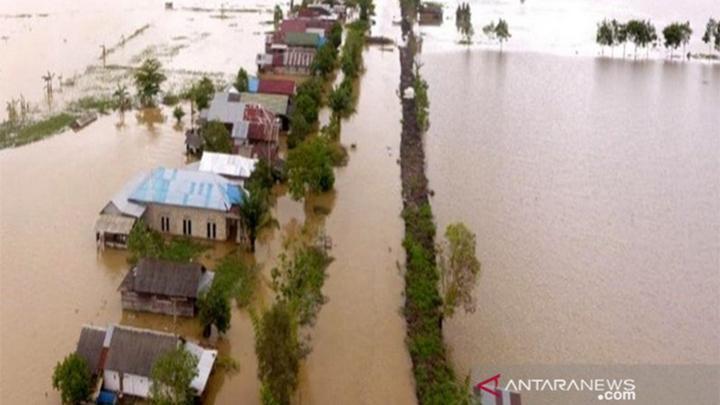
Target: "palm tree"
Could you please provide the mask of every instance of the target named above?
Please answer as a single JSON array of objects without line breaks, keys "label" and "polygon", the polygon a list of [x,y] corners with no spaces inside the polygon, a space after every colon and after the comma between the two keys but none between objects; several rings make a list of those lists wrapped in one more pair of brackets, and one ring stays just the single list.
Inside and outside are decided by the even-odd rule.
[{"label": "palm tree", "polygon": [[259,187],[252,187],[239,209],[240,219],[250,242],[250,248],[251,252],[255,252],[255,245],[257,237],[261,230],[265,229],[266,227],[277,226],[277,222],[271,215],[267,192]]},{"label": "palm tree", "polygon": [[113,94],[117,108],[122,114],[131,107],[131,102],[128,91],[126,86],[118,84]]}]

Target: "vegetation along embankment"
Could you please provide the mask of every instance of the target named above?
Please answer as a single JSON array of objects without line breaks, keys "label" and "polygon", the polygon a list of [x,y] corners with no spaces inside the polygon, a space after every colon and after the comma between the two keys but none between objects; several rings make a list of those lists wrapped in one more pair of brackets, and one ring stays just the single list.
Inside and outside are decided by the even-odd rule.
[{"label": "vegetation along embankment", "polygon": [[436,229],[429,199],[428,180],[425,173],[425,157],[423,136],[429,125],[429,102],[427,94],[428,84],[421,78],[419,66],[415,62],[417,43],[412,27],[415,23],[419,4],[412,0],[401,0],[402,31],[405,44],[400,49],[400,62],[401,66],[400,91],[403,117],[400,149],[401,177],[405,231],[404,246],[406,251],[405,296],[404,314],[407,325],[407,344],[412,360],[418,402],[422,404],[459,404],[471,402],[469,387],[459,381],[450,363],[443,337],[443,319],[452,315],[460,304],[467,311],[475,310],[472,292],[481,266],[475,255],[475,236],[462,223],[450,224],[445,232],[445,241],[440,246],[435,243]]}]

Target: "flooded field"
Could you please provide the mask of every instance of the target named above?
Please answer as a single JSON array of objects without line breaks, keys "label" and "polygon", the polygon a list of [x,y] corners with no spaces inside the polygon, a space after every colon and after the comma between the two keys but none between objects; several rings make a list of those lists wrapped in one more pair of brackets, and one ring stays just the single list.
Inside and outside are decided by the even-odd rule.
[{"label": "flooded field", "polygon": [[476,232],[483,272],[477,289],[478,311],[470,316],[461,315],[447,323],[446,334],[460,373],[477,364],[579,364],[650,363],[656,364],[717,363],[719,359],[720,287],[720,138],[716,135],[720,122],[720,66],[563,57],[527,53],[461,52],[424,55],[424,73],[430,85],[431,125],[427,140],[429,181],[436,194],[432,202],[440,226],[462,219]]},{"label": "flooded field", "polygon": [[[705,363],[718,361],[720,214],[720,143],[716,134],[720,124],[720,67],[705,65],[596,59],[569,55],[596,55],[592,34],[596,21],[613,11],[612,16],[652,16],[660,24],[672,19],[690,19],[698,32],[707,16],[720,14],[715,2],[702,0],[684,10],[643,0],[605,2],[527,1],[524,8],[510,0],[472,2],[477,28],[485,18],[508,17],[514,36],[506,52],[457,49],[453,22],[425,29],[424,75],[430,84],[431,128],[427,136],[428,174],[435,194],[432,203],[440,226],[462,219],[478,234],[478,250],[483,266],[476,314],[448,320],[445,334],[459,375],[478,364],[657,363]],[[79,133],[67,132],[28,146],[0,151],[0,404],[59,404],[59,395],[49,386],[53,365],[74,348],[82,324],[106,325],[113,322],[177,332],[199,339],[198,323],[122,312],[117,287],[128,268],[125,253],[109,250],[98,254],[93,236],[95,216],[113,194],[135,173],[158,166],[181,167],[185,162],[182,131],[166,111],[106,115]],[[262,237],[255,257],[266,278],[280,249],[283,234],[307,222],[324,225],[334,244],[324,292],[329,298],[311,332],[313,350],[301,368],[297,403],[413,403],[415,399],[401,308],[403,291],[398,153],[400,109],[395,93],[399,67],[397,53],[367,50],[357,114],[343,125],[343,144],[351,145],[349,166],[336,170],[336,192],[304,203],[281,196],[274,211],[282,228]],[[145,56],[157,56],[169,70],[171,88],[203,73],[225,81],[241,67],[251,70],[274,4],[266,1],[176,1],[174,11],[165,11],[160,2],[141,0],[120,3],[29,1],[0,3],[0,105],[22,94],[42,113],[59,109],[63,102],[83,95],[108,93]],[[238,373],[216,373],[209,386],[208,403],[259,403],[253,330],[247,312],[234,309],[232,327],[218,348],[239,363]],[[391,25],[397,2],[377,2],[378,22],[372,33],[395,37],[397,29]],[[75,81],[47,101],[40,76],[49,71]],[[208,265],[235,246],[222,244],[202,258]],[[100,45],[111,50],[102,69]],[[316,205],[331,213],[326,217],[317,213]],[[270,299],[264,286],[259,302]],[[568,24],[554,24],[560,14]],[[556,57],[527,51],[563,54]]]}]

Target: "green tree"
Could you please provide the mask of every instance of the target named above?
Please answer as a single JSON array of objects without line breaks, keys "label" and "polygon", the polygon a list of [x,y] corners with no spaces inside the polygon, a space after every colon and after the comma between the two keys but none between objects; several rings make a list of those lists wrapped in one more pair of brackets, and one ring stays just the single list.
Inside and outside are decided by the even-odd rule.
[{"label": "green tree", "polygon": [[215,87],[211,79],[207,76],[203,76],[198,82],[194,83],[190,90],[189,98],[196,106],[198,110],[201,110],[209,107],[210,102],[215,92]]},{"label": "green tree", "polygon": [[307,192],[314,193],[325,192],[333,189],[335,177],[333,172],[331,150],[326,140],[319,137],[314,137],[303,142],[288,153],[287,165],[288,181],[289,190],[292,197],[297,200],[304,196]]},{"label": "green tree", "polygon": [[235,89],[239,92],[248,92],[248,81],[249,81],[247,72],[244,68],[240,68],[237,74],[235,79],[234,84]]},{"label": "green tree", "polygon": [[473,35],[474,35],[474,30],[472,22],[472,15],[470,5],[467,3],[461,3],[456,11],[456,27],[458,31],[462,37],[461,43],[471,44]]},{"label": "green tree", "polygon": [[161,72],[162,66],[160,62],[154,58],[150,58],[145,60],[141,66],[135,71],[134,75],[135,83],[140,101],[143,106],[146,107],[154,106],[154,98],[160,91],[161,84],[166,80],[166,76]]},{"label": "green tree", "polygon": [[494,40],[496,34],[495,25],[493,21],[491,21],[491,22],[484,26],[482,29],[483,34],[487,36],[490,40]]},{"label": "green tree", "polygon": [[328,41],[319,48],[314,57],[311,67],[312,75],[319,75],[323,78],[334,71],[337,60],[337,49]]},{"label": "green tree", "polygon": [[628,39],[635,44],[634,58],[637,59],[637,47],[646,48],[650,44],[657,40],[657,34],[654,26],[650,21],[630,20],[626,26]]},{"label": "green tree", "polygon": [[288,148],[291,149],[295,148],[298,145],[309,135],[312,130],[313,126],[307,122],[302,112],[296,109],[293,113],[291,117],[291,129],[290,134],[288,137]]},{"label": "green tree", "polygon": [[201,295],[198,303],[200,320],[203,327],[203,335],[207,337],[211,335],[211,328],[214,324],[220,333],[225,333],[230,327],[231,315],[231,309],[229,295],[233,287],[228,281],[219,279],[214,281],[210,288]]},{"label": "green tree", "polygon": [[692,30],[689,22],[683,23],[675,22],[665,27],[662,32],[664,39],[664,46],[670,50],[670,58],[672,59],[674,50],[681,46],[685,47],[691,38]]},{"label": "green tree", "polygon": [[[704,43],[708,44],[709,48],[709,52],[712,52],[713,43],[716,35],[720,34],[720,23],[711,17],[707,22],[705,31],[703,35],[702,40]],[[720,35],[717,37],[720,42]]]},{"label": "green tree", "polygon": [[328,42],[330,43],[337,49],[339,48],[342,42],[342,25],[337,22],[331,27],[328,37]]},{"label": "green tree", "polygon": [[353,90],[351,81],[346,77],[330,94],[328,98],[328,104],[334,114],[339,116],[343,115],[347,115],[351,113],[353,109]]},{"label": "green tree", "polygon": [[176,105],[173,111],[173,115],[177,122],[179,125],[182,119],[185,115],[185,113],[181,106],[180,105]]},{"label": "green tree", "polygon": [[270,194],[271,189],[279,179],[280,176],[276,173],[271,164],[267,159],[259,159],[254,168],[249,178],[245,183],[248,190],[255,189],[261,189]]},{"label": "green tree", "polygon": [[182,346],[161,355],[155,362],[152,367],[151,374],[151,384],[149,396],[150,402],[155,405],[189,405],[193,403],[193,390],[190,385],[192,381],[197,375],[197,369],[198,359]]},{"label": "green tree", "polygon": [[250,242],[250,248],[251,252],[255,251],[256,240],[259,233],[264,229],[272,226],[276,223],[271,215],[268,192],[264,189],[259,187],[251,187],[245,199],[239,209],[240,219]]},{"label": "green tree", "polygon": [[283,19],[283,12],[280,6],[279,5],[275,5],[273,15],[273,24],[275,29],[277,30],[280,24],[280,23]]},{"label": "green tree", "polygon": [[502,48],[503,42],[507,41],[511,36],[507,22],[501,18],[498,22],[495,27],[495,34],[500,44],[500,49],[502,53]]},{"label": "green tree", "polygon": [[297,387],[300,361],[303,356],[303,349],[298,337],[298,327],[297,323],[288,307],[283,302],[277,302],[258,319],[254,319],[255,337],[255,349],[258,361],[258,377],[262,384],[263,404],[272,404],[289,405],[292,394]]},{"label": "green tree", "polygon": [[451,317],[458,306],[462,305],[466,312],[473,312],[475,308],[475,301],[472,293],[476,283],[476,279],[480,271],[480,263],[476,256],[476,236],[462,223],[455,223],[447,226],[445,233],[445,242],[438,246],[438,266],[440,273],[440,289],[443,299],[442,314],[447,317]]},{"label": "green tree", "polygon": [[601,54],[604,54],[604,47],[607,46],[612,48],[615,44],[615,31],[612,23],[607,20],[603,20],[602,22],[598,24],[596,36],[596,41],[601,47]]},{"label": "green tree", "polygon": [[361,21],[369,23],[370,18],[375,15],[375,8],[373,0],[357,0],[357,4],[360,9],[359,18]]},{"label": "green tree", "polygon": [[229,131],[223,123],[218,121],[210,121],[203,127],[202,134],[204,142],[204,150],[212,152],[227,153],[231,153],[233,146]]},{"label": "green tree", "polygon": [[304,93],[301,93],[296,97],[295,102],[295,109],[301,113],[307,122],[313,124],[317,121],[318,117],[318,102],[309,95]]},{"label": "green tree", "polygon": [[115,91],[113,93],[113,98],[116,106],[118,110],[122,113],[130,109],[131,105],[131,100],[126,86],[118,84]]},{"label": "green tree", "polygon": [[623,50],[622,55],[625,59],[626,47],[628,37],[626,24],[622,24],[613,19],[611,23],[613,28],[613,35],[615,39],[616,44],[623,44]]},{"label": "green tree", "polygon": [[92,379],[91,372],[86,361],[76,353],[70,353],[62,362],[58,362],[55,367],[52,378],[53,388],[60,391],[62,404],[78,404],[88,400],[92,391]]},{"label": "green tree", "polygon": [[321,293],[326,277],[326,269],[331,260],[324,251],[317,247],[312,247],[301,247],[293,251],[291,260],[284,253],[280,258],[280,265],[272,270],[272,287],[281,302],[285,303],[294,315],[296,315],[300,325],[304,326],[313,324],[321,307],[328,299]]}]

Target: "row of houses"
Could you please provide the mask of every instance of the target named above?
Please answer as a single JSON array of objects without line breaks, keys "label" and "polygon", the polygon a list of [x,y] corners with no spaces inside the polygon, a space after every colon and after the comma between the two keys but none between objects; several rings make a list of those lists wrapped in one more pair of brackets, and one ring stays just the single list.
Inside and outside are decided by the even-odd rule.
[{"label": "row of houses", "polygon": [[331,6],[324,4],[316,4],[303,8],[293,17],[281,21],[276,30],[266,35],[264,52],[257,55],[256,62],[259,72],[264,73],[299,75],[306,75],[310,74],[313,60],[317,51],[326,41],[332,27],[337,23],[345,18],[345,6]]},{"label": "row of houses", "polygon": [[[201,159],[182,168],[159,167],[138,174],[124,185],[101,210],[95,226],[96,240],[100,247],[126,248],[133,227],[141,220],[150,228],[164,235],[189,237],[209,240],[245,242],[246,238],[239,212],[248,195],[243,183],[252,175],[259,158],[274,162],[278,157],[279,133],[288,128],[296,86],[293,80],[261,78],[249,78],[246,92],[230,87],[216,93],[206,109],[200,111],[198,122],[202,125],[216,120],[225,125],[232,140],[232,154],[203,152],[203,140],[199,131],[192,129],[186,133],[186,148],[189,153],[201,155]],[[106,327],[86,326],[82,328],[75,352],[85,359],[99,388],[96,396],[98,403],[114,403],[116,395],[148,398],[152,384],[151,370],[160,356],[178,347],[183,347],[197,359],[197,374],[190,386],[198,396],[202,396],[217,358],[217,351],[186,340],[177,335],[119,325],[110,325]],[[198,263],[177,263],[142,257],[125,275],[118,288],[123,310],[141,311],[173,316],[193,317],[198,313],[198,299],[213,283],[214,273]],[[260,73],[308,74],[317,48],[323,45],[330,29],[344,14],[344,8],[324,5],[312,5],[302,9],[293,17],[282,22],[278,30],[266,37],[265,54],[258,56]]]}]

